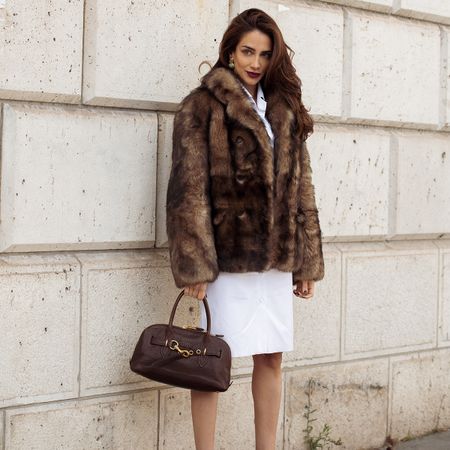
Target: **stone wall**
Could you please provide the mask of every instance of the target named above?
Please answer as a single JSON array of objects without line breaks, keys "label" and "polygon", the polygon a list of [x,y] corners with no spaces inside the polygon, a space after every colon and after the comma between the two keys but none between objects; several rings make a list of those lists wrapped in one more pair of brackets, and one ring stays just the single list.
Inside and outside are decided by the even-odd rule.
[{"label": "stone wall", "polygon": [[[304,408],[309,400],[316,409],[315,434],[327,422],[333,437],[341,437],[346,449],[366,449],[382,445],[387,435],[397,439],[450,427],[450,4],[445,0],[226,1],[201,0],[0,0],[0,126],[1,172],[0,195],[0,429],[0,450],[97,449],[193,449],[188,391],[145,380],[129,371],[128,360],[140,333],[149,323],[166,322],[178,291],[173,283],[168,257],[164,206],[170,163],[173,112],[181,98],[198,84],[198,66],[203,59],[215,62],[221,37],[232,16],[249,7],[263,8],[279,23],[288,44],[296,51],[294,61],[303,82],[304,101],[316,120],[315,133],[308,139],[325,244],[326,279],[317,284],[314,300],[307,302],[295,298],[295,351],[284,354],[282,403],[277,448],[303,450]],[[254,449],[251,385],[252,358],[233,359],[233,386],[220,396],[216,448]],[[181,324],[198,321],[199,301],[187,298],[175,320]]]}]

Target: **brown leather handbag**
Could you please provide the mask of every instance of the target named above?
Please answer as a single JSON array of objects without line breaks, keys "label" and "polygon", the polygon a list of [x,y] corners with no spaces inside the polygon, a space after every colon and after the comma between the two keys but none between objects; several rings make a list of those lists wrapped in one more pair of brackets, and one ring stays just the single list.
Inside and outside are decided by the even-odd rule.
[{"label": "brown leather handbag", "polygon": [[184,293],[184,288],[178,296],[173,307],[168,324],[154,324],[144,329],[137,343],[130,362],[130,367],[132,371],[152,380],[179,387],[204,391],[226,391],[232,383],[230,379],[231,363],[232,357],[230,348],[226,341],[215,335],[211,335],[211,317],[206,295],[202,300],[206,311],[207,321],[207,328],[205,332],[202,328],[186,326],[182,327],[173,325],[174,316],[180,300]]}]

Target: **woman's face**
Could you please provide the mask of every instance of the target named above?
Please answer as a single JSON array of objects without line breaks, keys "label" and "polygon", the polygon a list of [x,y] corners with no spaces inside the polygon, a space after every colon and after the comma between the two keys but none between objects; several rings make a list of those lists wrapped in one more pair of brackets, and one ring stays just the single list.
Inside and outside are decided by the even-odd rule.
[{"label": "woman's face", "polygon": [[[231,53],[235,66],[234,70],[245,86],[251,93],[255,93],[257,85],[264,75],[269,65],[269,61],[272,53],[272,45],[270,37],[266,34],[257,29],[244,34],[236,47],[235,51]],[[257,74],[257,77],[252,77],[251,74]]]}]

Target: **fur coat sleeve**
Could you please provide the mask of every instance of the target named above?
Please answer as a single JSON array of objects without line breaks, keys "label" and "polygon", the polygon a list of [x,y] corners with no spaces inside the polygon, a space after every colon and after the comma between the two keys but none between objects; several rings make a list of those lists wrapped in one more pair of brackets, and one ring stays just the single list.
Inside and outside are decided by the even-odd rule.
[{"label": "fur coat sleeve", "polygon": [[300,216],[303,223],[303,237],[305,249],[301,269],[293,272],[293,283],[296,284],[304,280],[312,280],[317,281],[324,278],[324,263],[322,247],[322,235],[315,198],[315,189],[312,180],[312,172],[309,152],[305,141],[304,140],[300,153],[300,164],[301,170],[299,202],[300,200]]},{"label": "fur coat sleeve", "polygon": [[178,288],[203,282],[215,281],[219,272],[215,247],[213,230],[211,220],[211,213],[207,139],[208,125],[210,111],[205,109],[204,104],[200,105],[201,96],[187,95],[180,104],[174,117],[173,134],[172,165],[168,184],[166,208],[166,228],[168,239],[171,267],[175,283]]}]

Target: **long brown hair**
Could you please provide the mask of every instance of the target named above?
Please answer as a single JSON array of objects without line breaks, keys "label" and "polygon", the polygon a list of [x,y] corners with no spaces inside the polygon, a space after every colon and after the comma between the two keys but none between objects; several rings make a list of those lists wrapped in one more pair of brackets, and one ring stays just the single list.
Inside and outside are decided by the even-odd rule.
[{"label": "long brown hair", "polygon": [[303,104],[302,99],[302,83],[292,63],[292,59],[295,53],[285,42],[277,24],[266,12],[256,8],[250,8],[237,15],[230,23],[223,36],[219,50],[219,58],[212,68],[223,67],[228,68],[230,54],[235,50],[243,35],[257,29],[269,36],[272,43],[272,53],[267,71],[261,81],[264,92],[268,93],[278,90],[293,111],[296,117],[302,140],[306,140],[313,131],[313,120]]}]

